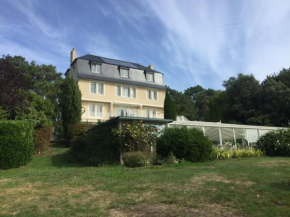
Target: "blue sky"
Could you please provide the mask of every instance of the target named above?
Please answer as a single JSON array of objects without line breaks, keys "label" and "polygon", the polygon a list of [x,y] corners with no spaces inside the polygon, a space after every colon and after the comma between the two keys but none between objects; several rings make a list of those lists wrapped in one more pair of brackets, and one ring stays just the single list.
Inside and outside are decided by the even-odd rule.
[{"label": "blue sky", "polygon": [[261,81],[268,75],[290,67],[290,0],[284,0],[201,0],[100,0],[96,1],[90,0],[73,1],[57,0],[5,0],[1,2],[0,25],[0,55],[22,55],[29,61],[33,60],[40,64],[51,64],[56,66],[58,71],[65,72],[69,65],[69,54],[72,48],[77,48],[77,56],[92,54],[139,63],[146,66],[153,64],[155,69],[164,73],[166,85],[178,90],[183,90],[191,86],[200,85],[206,88],[222,89],[222,82],[231,76],[235,76],[239,73],[254,74],[257,79]]}]

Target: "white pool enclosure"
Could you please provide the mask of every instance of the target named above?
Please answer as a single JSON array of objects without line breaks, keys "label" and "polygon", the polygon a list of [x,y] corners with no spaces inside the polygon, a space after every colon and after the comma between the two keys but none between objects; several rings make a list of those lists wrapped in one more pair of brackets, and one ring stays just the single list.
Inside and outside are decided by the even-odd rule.
[{"label": "white pool enclosure", "polygon": [[167,125],[170,127],[177,127],[184,126],[197,128],[203,131],[204,134],[216,145],[222,147],[236,147],[234,148],[250,147],[254,145],[261,136],[272,130],[284,129],[286,128],[272,127],[264,126],[242,125],[232,124],[228,124],[217,122],[211,122],[191,121],[185,120],[187,119],[178,118],[177,121],[172,122]]}]

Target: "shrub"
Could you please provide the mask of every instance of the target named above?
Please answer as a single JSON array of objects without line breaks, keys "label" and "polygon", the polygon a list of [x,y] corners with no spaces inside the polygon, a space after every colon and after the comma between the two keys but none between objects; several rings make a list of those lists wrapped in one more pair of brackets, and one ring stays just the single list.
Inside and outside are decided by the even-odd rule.
[{"label": "shrub", "polygon": [[71,146],[70,151],[71,161],[77,161],[85,163],[89,165],[96,166],[107,164],[116,164],[120,162],[120,149],[113,136],[112,129],[117,128],[117,123],[106,122],[97,125],[88,130],[88,131],[81,134],[74,139]]},{"label": "shrub", "polygon": [[150,146],[155,144],[158,133],[157,129],[153,127],[147,126],[146,126],[140,122],[133,122],[131,123],[123,123],[122,128],[123,129],[115,129],[114,128],[113,133],[116,139],[119,143],[122,150],[122,151],[127,152],[132,152],[136,151],[149,152]]},{"label": "shrub", "polygon": [[128,152],[124,153],[123,158],[124,165],[127,167],[141,167],[146,165],[146,162],[147,158],[142,152],[138,151],[136,152]]},{"label": "shrub", "polygon": [[178,162],[176,158],[172,152],[171,151],[165,159],[164,158],[164,163],[169,164],[171,164],[178,163]]},{"label": "shrub", "polygon": [[72,161],[79,162],[84,162],[85,160],[85,153],[88,143],[88,138],[87,133],[82,133],[82,134],[75,137],[74,138],[71,143],[70,152],[70,158]]},{"label": "shrub", "polygon": [[37,155],[42,153],[47,150],[48,150],[50,141],[52,137],[52,128],[51,126],[47,126],[45,127],[39,128],[34,131],[34,135],[33,139],[34,145],[34,154]]},{"label": "shrub", "polygon": [[271,156],[285,156],[290,157],[290,129],[280,129],[282,130],[271,131],[264,135],[260,137],[258,141],[257,140],[256,148],[261,150],[265,152],[266,155]]},{"label": "shrub", "polygon": [[193,162],[204,161],[208,160],[212,151],[212,144],[210,140],[205,136],[204,136],[203,132],[195,128],[177,127],[171,128],[166,128],[163,134],[157,140],[157,153],[166,158],[171,151],[178,159],[183,159]]},{"label": "shrub", "polygon": [[32,160],[33,154],[33,128],[32,124],[27,121],[0,121],[0,169],[6,169],[15,168],[26,165]]},{"label": "shrub", "polygon": [[88,130],[93,127],[93,125],[89,123],[79,123],[71,125],[68,129],[67,136],[66,140],[67,138],[67,144],[70,145],[71,145],[72,140],[77,136],[82,133],[87,131]]},{"label": "shrub", "polygon": [[211,160],[221,160],[233,158],[250,157],[259,157],[263,155],[263,153],[260,149],[254,150],[256,149],[241,149],[237,150],[233,149],[223,149],[215,148],[212,153],[210,157]]}]

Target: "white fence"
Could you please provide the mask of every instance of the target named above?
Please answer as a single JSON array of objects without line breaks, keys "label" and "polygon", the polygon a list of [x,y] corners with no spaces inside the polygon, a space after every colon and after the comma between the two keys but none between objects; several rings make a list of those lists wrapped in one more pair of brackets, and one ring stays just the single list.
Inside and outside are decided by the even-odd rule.
[{"label": "white fence", "polygon": [[184,126],[197,128],[203,131],[204,133],[215,145],[223,147],[233,147],[240,148],[254,145],[261,136],[272,130],[284,129],[286,128],[259,126],[246,125],[226,124],[218,122],[217,123],[211,122],[189,121],[175,121],[168,124],[169,127],[180,126]]}]

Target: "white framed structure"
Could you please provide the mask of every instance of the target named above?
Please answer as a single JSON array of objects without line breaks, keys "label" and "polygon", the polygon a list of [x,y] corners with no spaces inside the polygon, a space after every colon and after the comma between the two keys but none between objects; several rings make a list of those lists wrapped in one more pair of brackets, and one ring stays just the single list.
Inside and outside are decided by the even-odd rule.
[{"label": "white framed structure", "polygon": [[186,121],[175,121],[167,125],[170,127],[179,127],[184,126],[197,128],[203,131],[204,134],[216,145],[222,147],[236,147],[234,148],[248,147],[254,145],[260,137],[270,131],[274,130],[283,129],[287,128],[277,127],[261,126],[247,125],[227,124],[219,122],[208,122],[194,121],[190,121],[184,120]]}]

